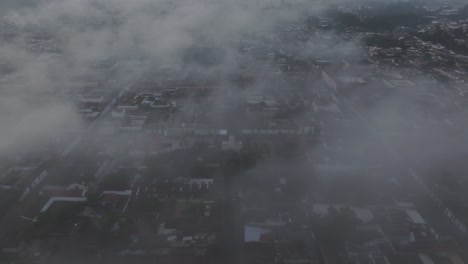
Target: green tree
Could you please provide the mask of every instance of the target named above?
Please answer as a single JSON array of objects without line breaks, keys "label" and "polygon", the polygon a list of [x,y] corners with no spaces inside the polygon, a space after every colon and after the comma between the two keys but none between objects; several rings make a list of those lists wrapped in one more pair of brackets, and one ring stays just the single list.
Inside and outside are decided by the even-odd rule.
[{"label": "green tree", "polygon": [[339,209],[335,207],[329,206],[327,214],[322,216],[316,215],[312,215],[310,222],[315,234],[319,240],[326,245],[331,245],[338,246],[343,244],[346,240],[350,239],[352,233],[360,222],[353,210],[348,207],[346,207]]}]

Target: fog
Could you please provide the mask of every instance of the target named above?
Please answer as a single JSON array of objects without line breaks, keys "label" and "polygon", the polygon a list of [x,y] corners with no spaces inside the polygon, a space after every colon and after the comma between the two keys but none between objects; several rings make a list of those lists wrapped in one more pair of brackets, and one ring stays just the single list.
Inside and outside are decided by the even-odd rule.
[{"label": "fog", "polygon": [[[110,58],[133,58],[153,61],[160,65],[180,63],[185,50],[195,45],[216,45],[232,49],[235,41],[244,34],[272,29],[279,21],[295,19],[300,15],[300,10],[295,8],[281,9],[273,7],[268,10],[263,9],[265,4],[247,1],[181,1],[177,2],[140,0],[131,2],[122,0],[102,1],[78,0],[80,1],[42,1],[4,2],[2,8],[3,14],[2,21],[12,33],[0,46],[0,58],[13,67],[14,70],[2,85],[2,112],[1,139],[1,152],[7,152],[16,148],[15,142],[24,142],[25,137],[31,142],[49,137],[49,140],[63,129],[77,128],[81,125],[77,116],[70,109],[72,105],[65,95],[71,92],[67,86],[69,76],[84,72],[95,62]],[[55,50],[34,52],[26,44],[38,31],[48,42],[52,42],[57,46]],[[40,114],[43,110],[51,114]],[[38,123],[36,116],[42,116]]]},{"label": "fog", "polygon": [[[372,61],[365,43],[366,31],[350,32],[335,29],[336,24],[320,29],[308,26],[310,16],[319,21],[339,5],[357,5],[358,1],[210,0],[31,0],[0,2],[0,158],[18,161],[34,153],[62,153],[68,141],[76,138],[85,139],[84,163],[96,157],[123,163],[135,152],[141,151],[145,157],[138,161],[146,166],[154,160],[156,172],[167,177],[171,173],[181,178],[190,174],[185,166],[196,167],[208,160],[228,159],[228,152],[211,157],[195,145],[178,158],[169,154],[159,160],[151,149],[163,135],[103,132],[108,124],[104,122],[87,122],[78,110],[83,88],[79,78],[93,75],[98,64],[107,60],[117,62],[118,68],[105,73],[106,81],[98,80],[98,88],[111,98],[122,89],[139,81],[142,76],[160,75],[172,80],[195,73],[215,88],[207,95],[180,100],[188,107],[183,114],[197,112],[204,125],[239,130],[267,120],[272,128],[284,120],[320,131],[309,138],[291,136],[279,137],[267,143],[268,155],[259,153],[262,138],[243,142],[245,152],[238,152],[238,177],[224,177],[223,185],[233,184],[219,201],[233,207],[220,225],[238,221],[235,209],[238,196],[246,200],[246,219],[261,216],[265,218],[293,211],[310,201],[316,195],[318,178],[327,180],[335,171],[343,188],[342,203],[353,205],[352,197],[361,195],[368,186],[361,177],[380,173],[389,177],[408,177],[408,170],[429,174],[435,170],[462,167],[468,141],[464,130],[467,126],[465,111],[450,100],[455,96],[449,84],[435,81],[433,76],[421,70],[408,74],[408,68],[387,66]],[[303,104],[295,108],[285,99],[291,111],[253,114],[246,110],[246,98],[251,95],[282,97],[288,93]],[[134,231],[142,237],[150,236],[151,224],[138,222]],[[241,85],[236,79],[242,70],[252,81]],[[83,176],[86,165],[76,164],[80,169],[69,173]],[[325,72],[337,82],[338,89],[325,80]],[[346,84],[348,79],[366,79],[363,83]],[[383,6],[391,1],[371,1],[376,6]],[[297,28],[305,33],[304,39],[294,33]],[[358,205],[365,206],[373,202],[370,198]],[[321,191],[325,198],[329,193],[325,186]],[[66,253],[61,252],[56,259],[63,260]],[[319,99],[321,92],[332,96]],[[257,48],[259,56],[251,56]],[[383,185],[381,192],[391,188]],[[155,185],[156,178],[146,187]],[[293,70],[288,63],[297,65]]]},{"label": "fog", "polygon": [[[4,2],[2,21],[15,33],[0,45],[0,58],[12,66],[14,70],[2,85],[1,108],[0,152],[5,153],[17,148],[18,144],[35,146],[27,142],[54,140],[63,131],[79,130],[83,128],[79,118],[73,110],[73,104],[67,95],[73,92],[68,84],[68,76],[85,72],[95,62],[110,58],[146,60],[155,65],[181,65],[186,50],[191,47],[207,45],[224,47],[227,55],[220,65],[206,69],[219,79],[227,78],[230,72],[239,65],[237,43],[245,34],[274,32],[276,26],[302,20],[307,16],[319,14],[325,5],[318,2],[297,1],[287,4],[281,1],[216,1],[206,0],[186,1],[138,0],[134,1],[114,0],[105,1],[93,0],[70,0],[66,1],[45,0],[41,1]],[[406,100],[407,94],[399,92],[367,110],[373,120],[377,120],[383,130],[396,131],[397,136],[385,137],[386,144],[403,148],[401,151],[418,155],[421,151],[426,157],[435,152],[446,153],[444,146],[448,137],[441,131],[426,132],[425,124],[420,125],[418,132],[412,133],[418,140],[409,135],[403,124],[414,123],[411,116],[401,111],[395,111],[397,105],[412,103]],[[280,48],[293,54],[308,57],[321,57],[339,60],[346,59],[353,65],[364,58],[364,49],[360,39],[343,40],[331,32],[312,37],[301,47],[288,45]],[[41,52],[33,52],[26,43],[34,32],[41,32],[43,36],[56,44],[56,50]],[[263,89],[278,81],[272,70],[258,64],[258,69],[266,78],[249,89]],[[348,131],[347,148],[354,149],[358,147],[352,142],[366,142],[366,138],[358,139],[362,131]],[[352,68],[343,73],[353,75],[364,75],[373,70],[369,67]],[[442,142],[435,147],[428,144],[414,145],[426,138],[428,142]],[[231,92],[226,100],[235,103],[236,92]],[[224,90],[216,95],[222,100],[226,95]],[[314,86],[316,81],[311,80],[309,85]],[[124,76],[116,76],[118,82]],[[428,147],[428,152],[420,149]],[[134,70],[142,72],[145,68]]]}]

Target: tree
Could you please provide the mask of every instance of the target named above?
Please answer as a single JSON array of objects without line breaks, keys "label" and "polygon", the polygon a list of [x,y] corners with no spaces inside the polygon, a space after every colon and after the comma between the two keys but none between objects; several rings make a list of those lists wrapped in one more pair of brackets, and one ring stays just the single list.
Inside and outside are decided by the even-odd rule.
[{"label": "tree", "polygon": [[463,9],[462,9],[460,13],[461,13],[461,16],[466,18],[467,16],[468,18],[468,4],[466,4]]},{"label": "tree", "polygon": [[350,239],[350,236],[360,222],[353,210],[348,207],[338,208],[330,206],[326,215],[321,216],[317,215],[313,215],[310,221],[315,234],[320,241],[325,244],[338,246],[343,244],[346,240]]}]

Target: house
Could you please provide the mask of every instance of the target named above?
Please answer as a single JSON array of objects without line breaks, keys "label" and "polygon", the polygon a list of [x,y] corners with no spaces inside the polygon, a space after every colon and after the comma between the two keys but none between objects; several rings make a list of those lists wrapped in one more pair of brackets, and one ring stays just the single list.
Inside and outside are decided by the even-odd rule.
[{"label": "house", "polygon": [[46,185],[41,191],[39,195],[49,197],[46,203],[42,207],[40,211],[41,213],[45,213],[54,203],[59,202],[82,203],[87,201],[86,193],[88,189],[86,185],[74,183],[76,184],[71,184],[67,186],[62,186]]},{"label": "house", "polygon": [[99,197],[99,203],[102,207],[115,211],[121,212],[125,212],[132,196],[132,190],[126,190],[122,191],[103,191]]},{"label": "house", "polygon": [[227,141],[223,141],[221,147],[223,151],[232,150],[236,151],[240,151],[242,149],[243,145],[242,141],[235,141],[235,139],[233,135],[229,136],[229,140]]}]

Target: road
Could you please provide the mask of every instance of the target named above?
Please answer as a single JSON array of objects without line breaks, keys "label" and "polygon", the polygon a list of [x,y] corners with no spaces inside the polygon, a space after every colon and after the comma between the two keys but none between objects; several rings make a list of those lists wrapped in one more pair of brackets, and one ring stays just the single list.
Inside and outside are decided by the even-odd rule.
[{"label": "road", "polygon": [[[25,216],[32,218],[39,212],[38,193],[44,182],[43,180],[40,184],[34,185],[34,188],[31,188],[31,192],[20,201],[0,219],[0,236],[3,240],[0,241],[0,247],[5,243],[9,243],[7,239],[15,238],[20,239],[24,239],[23,231],[33,226],[34,222],[26,220],[20,216]],[[124,95],[125,91],[131,88],[134,83],[138,78],[136,77],[127,83],[122,85],[122,88],[117,90],[114,96],[109,103],[97,118],[79,135],[72,140],[64,149],[57,160],[50,160],[47,162],[51,165],[46,166],[45,171],[52,171],[60,162],[62,160],[70,155],[82,141],[83,138],[87,138],[88,135],[94,132],[94,130],[98,125],[112,110],[116,105],[119,99]]]},{"label": "road", "polygon": [[385,138],[382,132],[378,130],[373,123],[372,119],[367,117],[364,113],[358,110],[359,109],[352,101],[342,98],[339,99],[343,107],[352,112],[365,127],[376,140],[381,144],[383,148],[402,169],[407,173],[397,176],[402,183],[405,183],[410,186],[414,191],[413,193],[417,195],[416,205],[418,210],[421,210],[421,213],[429,219],[429,223],[433,225],[436,230],[442,235],[455,237],[461,246],[468,247],[468,240],[465,233],[456,226],[451,218],[449,218],[445,212],[445,207],[438,202],[437,201],[438,198],[431,195],[431,192],[412,165],[410,159],[399,153]]},{"label": "road", "polygon": [[222,254],[222,261],[228,264],[243,264],[244,237],[244,224],[241,207],[241,201],[239,195],[239,190],[240,186],[239,179],[239,174],[236,169],[236,164],[229,164],[229,160],[224,175],[224,198],[221,205],[222,217],[221,222],[222,220],[220,239]]}]

